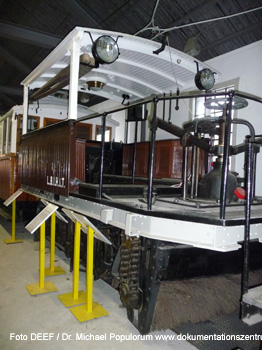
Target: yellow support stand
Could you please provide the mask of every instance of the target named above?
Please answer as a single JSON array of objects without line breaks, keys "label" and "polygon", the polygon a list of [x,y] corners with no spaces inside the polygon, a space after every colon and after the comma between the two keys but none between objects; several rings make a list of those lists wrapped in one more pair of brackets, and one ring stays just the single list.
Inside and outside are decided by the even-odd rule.
[{"label": "yellow support stand", "polygon": [[66,272],[62,267],[54,265],[55,261],[55,239],[56,219],[56,212],[54,212],[51,216],[51,222],[50,241],[50,267],[45,269],[45,276],[53,276],[63,274],[67,273]]},{"label": "yellow support stand", "polygon": [[21,239],[16,239],[15,234],[16,212],[16,199],[14,199],[12,203],[12,230],[11,239],[6,239],[3,241],[7,244],[17,243],[21,243],[24,241]]},{"label": "yellow support stand", "polygon": [[45,283],[45,231],[45,222],[43,222],[40,227],[40,239],[39,260],[39,283],[36,284],[26,285],[26,287],[30,294],[33,295],[42,294],[50,292],[57,291],[58,290],[56,286],[50,281]]},{"label": "yellow support stand", "polygon": [[67,307],[73,306],[85,303],[86,298],[86,294],[84,291],[80,291],[78,290],[79,286],[79,273],[80,251],[80,242],[81,226],[79,222],[75,221],[74,243],[73,272],[73,285],[72,292],[60,295],[58,297],[63,304]]},{"label": "yellow support stand", "polygon": [[94,231],[91,227],[87,227],[87,251],[86,274],[86,304],[75,307],[70,308],[70,310],[73,314],[78,320],[80,322],[82,322],[101,317],[105,316],[110,314],[97,302],[93,302],[93,253],[94,245],[93,247],[94,237]]}]

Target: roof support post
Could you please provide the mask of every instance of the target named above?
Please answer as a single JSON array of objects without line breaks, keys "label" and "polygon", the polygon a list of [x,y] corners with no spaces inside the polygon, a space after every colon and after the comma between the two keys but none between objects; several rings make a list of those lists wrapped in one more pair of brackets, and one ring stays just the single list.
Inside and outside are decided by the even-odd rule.
[{"label": "roof support post", "polygon": [[68,119],[77,119],[77,110],[78,94],[78,90],[79,68],[80,47],[80,43],[79,36],[77,36],[73,38],[72,42],[72,46],[70,50],[71,54],[70,63],[70,72],[69,93],[69,102]]},{"label": "roof support post", "polygon": [[27,129],[28,111],[28,86],[26,85],[24,85],[23,103],[23,118],[22,129],[22,133],[23,135],[27,133]]}]

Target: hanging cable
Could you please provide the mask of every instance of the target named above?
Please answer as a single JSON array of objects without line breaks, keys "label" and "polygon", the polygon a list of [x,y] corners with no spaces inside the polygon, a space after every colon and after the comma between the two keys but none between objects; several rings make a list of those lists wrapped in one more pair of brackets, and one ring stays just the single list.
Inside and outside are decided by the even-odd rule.
[{"label": "hanging cable", "polygon": [[[135,34],[136,35],[143,32],[147,30],[155,31],[159,32],[151,39],[153,40],[157,38],[167,32],[192,26],[197,25],[223,20],[239,16],[256,11],[261,10],[262,10],[262,6],[259,6],[259,7],[248,10],[247,10],[230,15],[204,20],[191,23],[183,24],[185,25],[176,26],[168,28],[162,28],[162,29],[154,25],[154,22],[155,21],[152,22],[152,18],[151,20],[146,26]],[[149,25],[153,22],[153,24],[150,28]]]},{"label": "hanging cable", "polygon": [[155,28],[154,22],[155,16],[160,0],[156,0],[152,15],[150,20],[146,26],[134,34],[135,35],[137,35],[142,32],[146,30],[147,30],[148,26],[152,24],[153,27]]},{"label": "hanging cable", "polygon": [[[169,52],[170,59],[172,71],[176,85],[176,89],[179,90],[179,86],[176,75],[173,62],[172,58],[171,49],[169,41],[169,38],[167,37],[168,52]],[[194,113],[193,112],[187,104],[185,100],[183,98],[182,100],[183,102],[189,112],[193,117],[194,115]]]}]

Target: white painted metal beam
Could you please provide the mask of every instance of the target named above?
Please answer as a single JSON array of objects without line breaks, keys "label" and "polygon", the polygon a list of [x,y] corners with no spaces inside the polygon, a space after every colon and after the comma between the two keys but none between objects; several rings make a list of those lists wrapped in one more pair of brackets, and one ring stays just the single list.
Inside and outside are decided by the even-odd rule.
[{"label": "white painted metal beam", "polygon": [[[155,216],[143,215],[132,212],[132,207],[128,210],[121,209],[114,207],[114,202],[107,205],[75,197],[69,197],[67,198],[60,196],[59,201],[55,201],[51,193],[46,193],[46,199],[64,208],[111,225],[124,230],[127,235],[132,236],[140,236],[163,241],[190,245],[195,247],[224,252],[236,250],[241,247],[240,243],[244,241],[244,225],[225,226],[206,224],[196,222],[171,219]],[[250,240],[262,241],[262,224],[251,224],[250,233]],[[43,198],[44,195],[37,191],[35,191],[27,186],[23,186],[24,190]]]}]

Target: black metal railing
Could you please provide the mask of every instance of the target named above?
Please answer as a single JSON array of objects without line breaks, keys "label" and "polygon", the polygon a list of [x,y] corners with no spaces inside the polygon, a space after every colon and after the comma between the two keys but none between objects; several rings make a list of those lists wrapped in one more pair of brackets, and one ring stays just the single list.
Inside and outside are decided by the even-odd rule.
[{"label": "black metal railing", "polygon": [[[161,95],[150,97],[128,105],[124,105],[120,107],[101,113],[96,113],[79,118],[75,122],[79,122],[99,117],[103,117],[103,129],[101,153],[101,161],[99,183],[99,198],[102,199],[103,175],[104,149],[106,126],[106,117],[114,113],[145,104],[152,103],[154,107],[153,116],[151,120],[151,137],[148,164],[149,164],[148,173],[147,210],[152,210],[153,186],[153,178],[154,160],[156,133],[158,127],[167,131],[162,123],[168,123],[164,121],[160,124],[160,119],[157,118],[157,107],[159,102],[162,101],[186,99],[194,99],[200,97],[205,97],[207,98],[225,96],[228,100],[225,122],[225,132],[224,145],[223,160],[222,175],[220,195],[220,219],[225,220],[226,213],[227,199],[226,195],[227,193],[229,166],[229,159],[230,155],[239,153],[246,149],[249,146],[235,147],[236,151],[232,153],[232,146],[230,145],[231,127],[232,123],[246,124],[249,128],[251,138],[253,138],[253,128],[251,124],[240,120],[233,121],[232,114],[234,97],[237,96],[252,100],[257,102],[262,103],[262,99],[256,97],[251,95],[242,93],[235,91],[231,91],[227,92],[221,92],[217,93],[213,92],[201,93],[192,93],[184,94]],[[192,143],[198,147],[208,149],[208,144],[201,140],[196,136],[190,135],[192,139]],[[182,137],[183,129],[169,123],[170,125],[170,132],[178,137]],[[255,156],[253,151],[253,155],[251,175],[254,182],[255,177]],[[133,168],[132,175],[132,183],[135,183],[135,171]],[[184,182],[184,193],[188,187]],[[187,177],[184,175],[183,182],[187,181]],[[254,186],[253,188],[251,198],[254,196]]]}]

